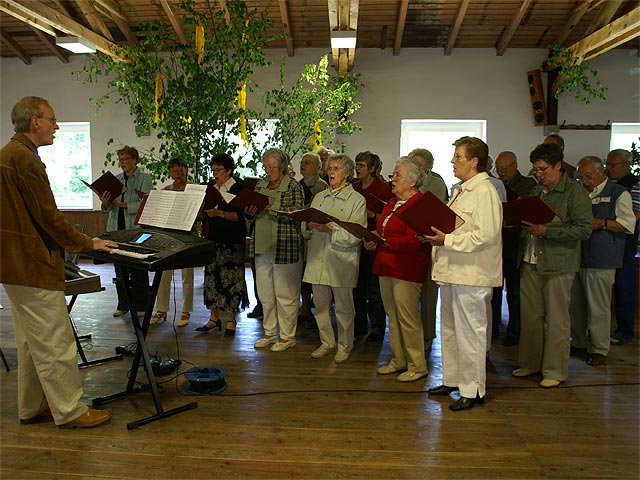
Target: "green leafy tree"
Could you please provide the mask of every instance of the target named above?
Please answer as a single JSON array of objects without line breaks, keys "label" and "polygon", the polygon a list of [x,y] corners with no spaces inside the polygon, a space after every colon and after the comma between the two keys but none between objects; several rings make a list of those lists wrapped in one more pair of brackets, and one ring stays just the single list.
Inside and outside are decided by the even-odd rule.
[{"label": "green leafy tree", "polygon": [[[140,24],[139,45],[117,47],[117,53],[128,61],[118,61],[103,55],[94,55],[76,76],[85,83],[95,83],[105,77],[111,90],[106,95],[92,100],[98,109],[117,94],[116,102],[127,104],[138,131],[154,131],[160,142],[159,146],[141,154],[141,163],[154,179],[163,180],[167,178],[166,163],[171,157],[180,156],[188,163],[195,180],[206,180],[208,161],[214,153],[235,150],[237,145],[229,138],[238,131],[241,114],[248,118],[255,115],[252,111],[241,109],[237,101],[239,88],[246,83],[248,93],[259,87],[250,82],[255,68],[269,65],[264,56],[263,49],[272,38],[266,36],[269,25],[268,11],[259,12],[240,0],[227,0],[225,12],[215,8],[219,2],[211,0],[196,3],[192,0],[182,0],[179,5],[186,13],[182,18],[188,33],[187,43],[180,43],[174,31],[154,22]],[[196,44],[197,28],[199,21],[204,29],[204,55],[199,62]],[[156,81],[158,74],[162,75],[162,90],[156,119]],[[111,154],[105,162],[105,166],[116,163],[116,156]],[[245,165],[255,169],[255,161],[249,158]],[[251,139],[251,123],[247,122],[248,135]],[[114,139],[110,139],[108,144],[114,144]]]},{"label": "green leafy tree", "polygon": [[323,144],[330,146],[337,151],[344,151],[344,145],[335,145],[336,133],[350,135],[361,128],[348,118],[362,106],[353,100],[361,86],[358,74],[350,75],[339,73],[331,75],[328,70],[328,59],[325,54],[317,65],[311,64],[306,65],[303,71],[291,87],[286,87],[284,78],[285,62],[283,58],[280,69],[280,83],[279,87],[265,93],[263,97],[264,113],[267,118],[278,118],[274,133],[268,145],[281,148],[293,158],[298,154],[314,149],[312,143],[316,136],[313,128],[319,120]]}]

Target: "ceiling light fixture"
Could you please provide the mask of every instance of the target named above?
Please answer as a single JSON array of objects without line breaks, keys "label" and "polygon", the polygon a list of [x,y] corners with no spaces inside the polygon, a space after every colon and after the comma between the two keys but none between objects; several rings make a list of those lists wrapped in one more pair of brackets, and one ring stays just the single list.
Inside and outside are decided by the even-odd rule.
[{"label": "ceiling light fixture", "polygon": [[96,53],[96,45],[84,39],[77,36],[65,36],[63,37],[56,37],[56,45],[72,52],[81,54],[86,53]]},{"label": "ceiling light fixture", "polygon": [[331,48],[356,48],[357,32],[355,31],[339,31],[335,30],[331,32]]}]

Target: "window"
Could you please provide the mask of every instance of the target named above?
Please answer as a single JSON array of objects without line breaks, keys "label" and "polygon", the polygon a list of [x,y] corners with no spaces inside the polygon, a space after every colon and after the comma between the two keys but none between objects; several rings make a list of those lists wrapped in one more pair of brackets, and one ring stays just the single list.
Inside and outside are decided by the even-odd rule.
[{"label": "window", "polygon": [[619,149],[631,150],[632,143],[636,143],[636,147],[640,146],[640,123],[612,123],[611,127],[610,150]]},{"label": "window", "polygon": [[434,164],[433,171],[441,175],[449,188],[460,180],[453,175],[452,166],[450,162],[454,151],[453,142],[463,136],[474,136],[486,141],[487,120],[433,120],[429,119],[419,120],[401,120],[401,132],[400,155],[406,155],[416,148],[426,148],[434,155]]},{"label": "window", "polygon": [[93,209],[93,192],[84,185],[81,180],[92,183],[91,159],[90,122],[58,122],[59,129],[56,133],[53,145],[38,148],[38,153],[46,166],[46,170],[58,208],[63,209]]}]

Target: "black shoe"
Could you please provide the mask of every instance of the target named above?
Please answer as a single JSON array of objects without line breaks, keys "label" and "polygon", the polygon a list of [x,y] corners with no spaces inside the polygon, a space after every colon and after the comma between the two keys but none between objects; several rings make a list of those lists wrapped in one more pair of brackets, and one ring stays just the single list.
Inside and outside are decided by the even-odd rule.
[{"label": "black shoe", "polygon": [[570,355],[582,358],[585,358],[587,354],[587,349],[573,346],[570,346]]},{"label": "black shoe", "polygon": [[[237,323],[235,319],[230,319],[226,321],[228,322],[227,323],[224,334],[225,337],[231,337],[235,336],[236,330],[236,325]],[[228,327],[233,326],[233,329]]]},{"label": "black shoe", "polygon": [[587,364],[595,367],[605,365],[607,357],[608,356],[600,354],[594,353],[592,354],[588,354],[586,361]]},{"label": "black shoe", "polygon": [[453,411],[458,411],[472,409],[475,404],[484,404],[484,397],[479,397],[478,395],[474,398],[460,397],[460,399],[450,405],[449,409]]},{"label": "black shoe", "polygon": [[218,320],[216,320],[212,326],[208,326],[208,323],[212,321],[211,320],[205,324],[199,327],[195,328],[196,331],[204,332],[208,332],[217,328],[220,332],[221,330],[221,322],[218,318]]},{"label": "black shoe", "polygon": [[514,336],[507,335],[503,340],[502,343],[503,346],[511,346],[518,345],[520,339]]},{"label": "black shoe", "polygon": [[623,345],[631,341],[633,339],[629,337],[625,337],[620,334],[616,332],[614,332],[610,337],[610,344],[613,345]]},{"label": "black shoe", "polygon": [[248,313],[246,317],[253,318],[262,318],[263,316],[263,309],[261,304],[258,304],[254,309],[254,310]]},{"label": "black shoe", "polygon": [[451,393],[455,391],[459,390],[458,387],[451,387],[443,385],[438,386],[427,390],[428,394],[432,395],[436,395],[447,396]]}]

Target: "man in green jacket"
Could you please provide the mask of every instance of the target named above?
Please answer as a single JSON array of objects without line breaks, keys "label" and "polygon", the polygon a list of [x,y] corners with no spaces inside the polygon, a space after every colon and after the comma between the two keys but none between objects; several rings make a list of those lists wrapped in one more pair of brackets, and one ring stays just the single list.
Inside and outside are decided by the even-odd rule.
[{"label": "man in green jacket", "polygon": [[570,337],[571,325],[569,311],[572,284],[576,273],[580,268],[580,242],[590,237],[592,229],[592,213],[590,199],[585,189],[571,180],[562,169],[563,152],[557,144],[548,143],[539,145],[530,153],[530,160],[539,182],[531,192],[531,196],[539,196],[557,215],[551,222],[541,225],[524,222],[518,250],[518,258],[521,263],[521,331],[519,357],[520,368],[512,372],[515,377],[523,377],[538,373],[542,374],[541,388],[554,388],[567,378],[570,352]]},{"label": "man in green jacket", "polygon": [[109,411],[91,409],[79,402],[83,392],[76,356],[76,348],[65,299],[64,250],[76,253],[97,250],[107,251],[118,245],[110,241],[94,240],[78,231],[65,218],[57,208],[45,169],[36,149],[42,146],[51,145],[58,126],[53,109],[45,99],[37,97],[24,97],[12,108],[11,117],[16,134],[0,152],[0,244],[1,260],[0,279],[9,298],[18,355],[18,412],[21,423],[27,424],[53,421],[62,428],[87,428],[106,423],[112,417]]}]

